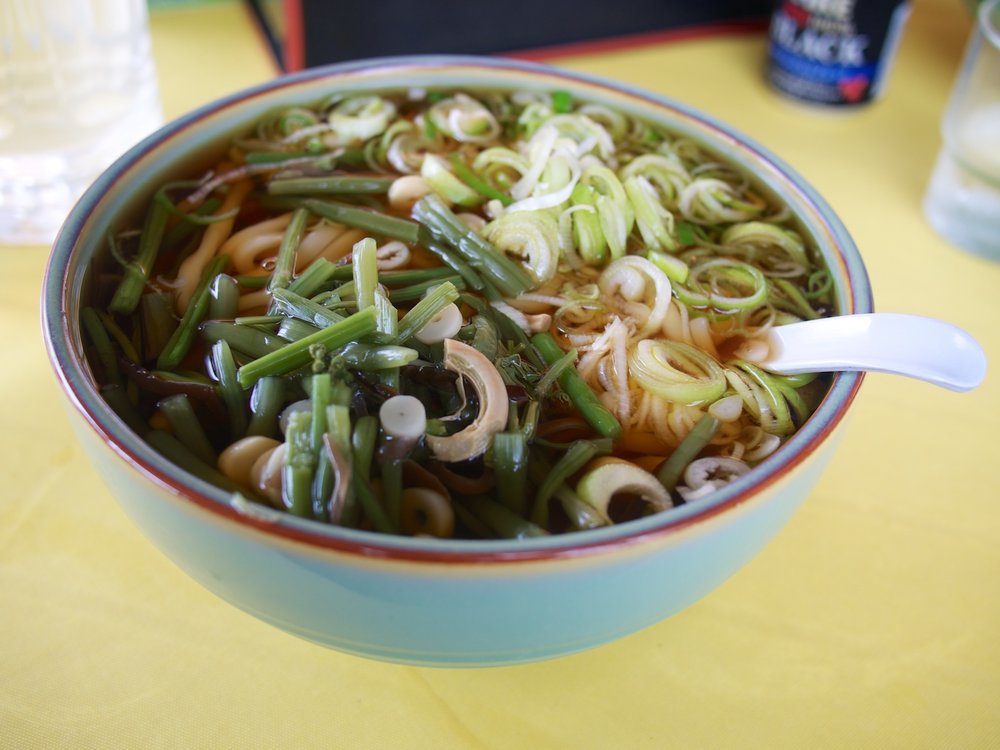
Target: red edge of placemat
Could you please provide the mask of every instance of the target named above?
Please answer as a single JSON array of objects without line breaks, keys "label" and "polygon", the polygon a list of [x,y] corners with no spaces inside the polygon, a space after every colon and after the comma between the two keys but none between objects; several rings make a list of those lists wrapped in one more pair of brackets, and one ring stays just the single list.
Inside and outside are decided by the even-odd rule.
[{"label": "red edge of placemat", "polygon": [[743,20],[727,21],[624,35],[514,51],[502,53],[497,56],[529,61],[544,62],[557,58],[617,52],[668,43],[694,40],[713,36],[756,33],[766,30],[769,22],[766,18]]}]

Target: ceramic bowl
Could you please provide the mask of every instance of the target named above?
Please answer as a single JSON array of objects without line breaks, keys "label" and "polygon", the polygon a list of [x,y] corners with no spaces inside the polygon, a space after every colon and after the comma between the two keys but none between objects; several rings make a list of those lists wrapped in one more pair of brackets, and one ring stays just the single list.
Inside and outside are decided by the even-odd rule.
[{"label": "ceramic bowl", "polygon": [[752,472],[705,500],[618,526],[527,541],[465,541],[391,537],[309,522],[234,498],[171,465],[125,426],[101,400],[84,358],[78,316],[89,267],[106,250],[108,229],[139,213],[159,184],[195,174],[237,134],[274,107],[317,101],[333,92],[441,86],[569,91],[575,98],[601,102],[692,138],[751,175],[792,210],[833,271],[840,314],[872,311],[867,275],[854,243],[828,205],[804,180],[772,154],[732,128],[679,103],[622,84],[538,65],[491,58],[415,57],[355,62],[310,70],[234,94],[172,122],[129,151],[96,181],[71,213],[56,242],[44,282],[43,324],[51,362],[70,406],[71,419],[91,460],[128,515],[158,548],[194,579],[233,605],[281,629],[326,646],[367,657],[421,665],[468,666],[509,664],[548,658],[597,646],[658,622],[705,596],[750,560],[775,535],[809,493],[831,455],[838,431],[861,382],[860,374],[838,374],[818,410],[790,440]]}]

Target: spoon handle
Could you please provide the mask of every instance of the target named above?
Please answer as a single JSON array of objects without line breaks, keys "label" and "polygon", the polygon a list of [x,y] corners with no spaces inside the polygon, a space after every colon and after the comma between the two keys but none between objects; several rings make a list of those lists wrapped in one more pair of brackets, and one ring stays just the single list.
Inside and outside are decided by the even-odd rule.
[{"label": "spoon handle", "polygon": [[932,318],[906,314],[874,313],[823,318],[772,328],[768,336],[768,353],[755,362],[765,369],[778,374],[854,370],[894,373],[920,379],[954,391],[969,391],[981,383],[986,373],[986,358],[983,349],[969,334],[954,325]]}]

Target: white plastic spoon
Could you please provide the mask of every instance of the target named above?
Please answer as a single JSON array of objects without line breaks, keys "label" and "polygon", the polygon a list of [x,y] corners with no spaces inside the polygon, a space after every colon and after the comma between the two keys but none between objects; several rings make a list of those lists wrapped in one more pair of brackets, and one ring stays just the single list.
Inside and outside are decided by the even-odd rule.
[{"label": "white plastic spoon", "polygon": [[771,328],[765,338],[747,341],[737,350],[736,355],[770,372],[781,374],[853,370],[893,373],[920,379],[954,391],[970,391],[982,382],[986,371],[986,358],[983,349],[969,334],[953,325],[936,319],[907,314],[873,313],[822,318]]}]

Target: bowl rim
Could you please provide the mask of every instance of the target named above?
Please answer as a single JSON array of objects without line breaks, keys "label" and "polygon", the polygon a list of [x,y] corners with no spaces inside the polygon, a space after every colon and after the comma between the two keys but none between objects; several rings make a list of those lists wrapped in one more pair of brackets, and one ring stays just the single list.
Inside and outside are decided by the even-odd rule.
[{"label": "bowl rim", "polygon": [[491,75],[524,74],[561,80],[567,85],[599,89],[690,120],[718,137],[737,144],[779,173],[784,183],[803,199],[835,240],[848,307],[854,312],[872,312],[873,305],[869,279],[856,245],[834,210],[798,172],[753,139],[709,115],[666,96],[603,77],[515,59],[458,55],[416,55],[358,60],[311,68],[265,81],[207,103],[175,119],[132,147],[95,180],[71,211],[55,241],[44,274],[41,305],[43,336],[50,361],[66,397],[96,435],[135,471],[172,495],[248,533],[258,532],[288,543],[305,545],[320,555],[329,552],[408,562],[482,564],[577,558],[662,540],[710,521],[762,494],[818,450],[844,418],[864,379],[863,372],[835,373],[825,398],[801,428],[774,454],[745,478],[726,486],[702,503],[688,504],[626,524],[529,540],[423,540],[344,528],[300,518],[235,497],[173,466],[136,435],[111,411],[92,384],[80,352],[73,344],[67,273],[91,213],[106,192],[133,169],[149,151],[198,126],[200,121],[244,102],[307,84],[359,72],[420,71],[487,68]]}]

